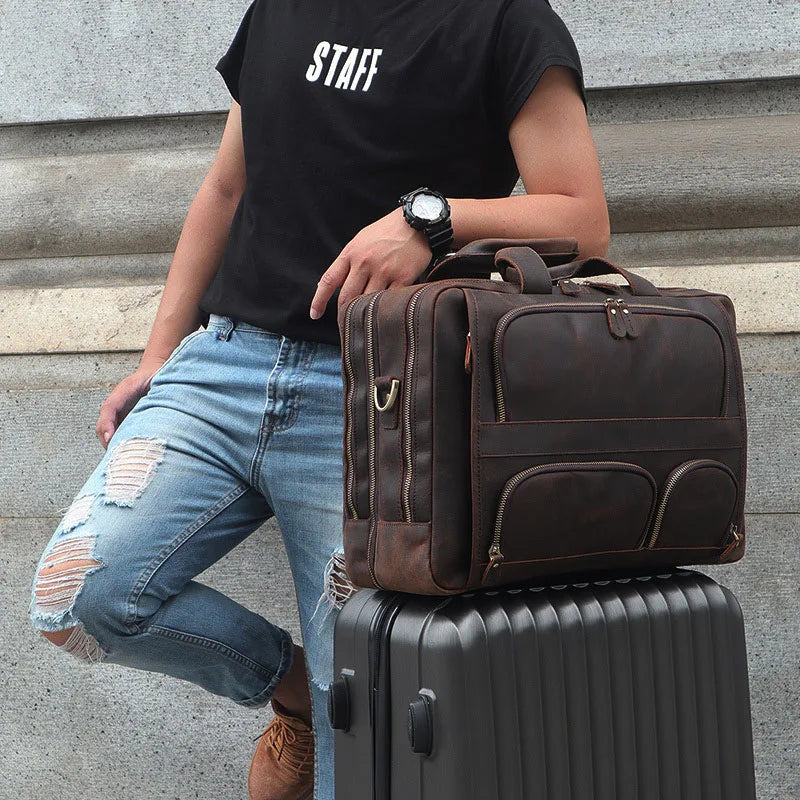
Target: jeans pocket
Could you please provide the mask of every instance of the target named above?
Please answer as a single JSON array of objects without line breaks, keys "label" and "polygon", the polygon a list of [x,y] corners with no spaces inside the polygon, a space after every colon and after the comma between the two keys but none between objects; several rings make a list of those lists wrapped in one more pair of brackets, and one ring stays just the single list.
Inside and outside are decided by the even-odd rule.
[{"label": "jeans pocket", "polygon": [[186,350],[189,344],[210,332],[206,329],[202,328],[189,334],[183,338],[175,348],[167,359],[156,371],[150,379],[149,386],[151,389],[158,376],[159,380],[163,375],[164,370],[175,362]]}]

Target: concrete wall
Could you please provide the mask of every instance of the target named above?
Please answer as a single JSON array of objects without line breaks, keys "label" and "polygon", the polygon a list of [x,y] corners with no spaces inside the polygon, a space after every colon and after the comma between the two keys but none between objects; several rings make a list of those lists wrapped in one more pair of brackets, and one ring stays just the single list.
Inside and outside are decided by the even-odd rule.
[{"label": "concrete wall", "polygon": [[[0,604],[7,622],[0,634],[0,800],[70,800],[213,797],[228,800],[243,797],[252,741],[269,721],[269,713],[243,710],[184,682],[110,666],[86,668],[38,640],[26,621],[28,594],[36,559],[73,494],[102,453],[93,432],[98,406],[112,386],[135,367],[145,341],[185,213],[219,142],[229,97],[212,67],[232,35],[248,2],[175,4],[159,0],[55,0],[43,7],[15,0],[0,4],[0,203]],[[750,445],[747,501],[748,551],[742,563],[705,570],[737,592],[747,627],[759,798],[765,800],[800,797],[800,591],[798,580],[800,413],[800,216],[798,197],[800,108],[799,6],[790,0],[754,6],[746,1],[584,3],[552,0],[573,31],[585,66],[590,119],[602,166],[614,231],[609,257],[666,285],[693,285],[724,290],[736,301],[748,404]],[[300,636],[280,531],[269,523],[201,578]]]},{"label": "concrete wall", "polygon": [[[248,0],[173,2],[169,0],[50,0],[45,6],[20,0],[6,0],[0,8],[0,50],[4,55],[0,80],[5,88],[0,103],[0,123],[154,115],[220,110],[230,105],[221,78],[212,74],[213,67],[234,33]],[[800,70],[800,11],[795,0],[775,0],[757,6],[750,0],[668,0],[631,0],[586,4],[577,0],[563,0],[552,3],[570,27],[585,61],[586,85],[591,88],[752,79],[797,75]]]}]

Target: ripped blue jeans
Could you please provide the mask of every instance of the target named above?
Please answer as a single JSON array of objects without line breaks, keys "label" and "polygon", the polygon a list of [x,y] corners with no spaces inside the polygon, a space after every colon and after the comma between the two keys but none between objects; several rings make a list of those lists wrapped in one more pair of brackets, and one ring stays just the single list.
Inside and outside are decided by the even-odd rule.
[{"label": "ripped blue jeans", "polygon": [[[187,336],[153,377],[150,388],[117,428],[103,457],[75,497],[40,559],[32,589],[31,618],[36,629],[49,632],[72,630],[63,648],[84,661],[104,661],[173,675],[248,707],[264,707],[294,658],[291,633],[193,578],[222,557],[273,515],[281,530],[293,576],[309,678],[315,735],[315,800],[333,800],[333,738],[327,715],[327,689],[333,674],[333,629],[338,610],[354,589],[345,576],[342,552],[342,399],[341,351],[338,345],[292,339],[212,313],[208,326]],[[253,580],[263,573],[255,563]]]}]

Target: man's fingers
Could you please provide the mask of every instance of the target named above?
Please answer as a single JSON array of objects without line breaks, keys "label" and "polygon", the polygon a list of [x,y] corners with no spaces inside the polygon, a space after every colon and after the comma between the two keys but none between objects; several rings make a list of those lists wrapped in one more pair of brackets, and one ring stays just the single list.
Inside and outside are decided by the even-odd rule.
[{"label": "man's fingers", "polygon": [[113,434],[116,424],[117,413],[116,408],[105,402],[101,407],[96,427],[96,433],[101,444],[105,447]]},{"label": "man's fingers", "polygon": [[323,274],[318,282],[317,289],[311,302],[310,315],[313,320],[321,317],[330,298],[337,288],[345,279],[349,271],[349,258],[340,255]]},{"label": "man's fingers", "polygon": [[394,283],[401,284],[396,281],[392,281],[384,275],[377,273],[371,273],[368,281],[365,287],[361,293],[365,294],[383,289],[388,288]]},{"label": "man's fingers", "polygon": [[347,277],[340,291],[338,301],[340,307],[344,306],[354,298],[364,293],[366,284],[368,280],[372,281],[373,277],[368,273],[362,270],[351,268]]}]

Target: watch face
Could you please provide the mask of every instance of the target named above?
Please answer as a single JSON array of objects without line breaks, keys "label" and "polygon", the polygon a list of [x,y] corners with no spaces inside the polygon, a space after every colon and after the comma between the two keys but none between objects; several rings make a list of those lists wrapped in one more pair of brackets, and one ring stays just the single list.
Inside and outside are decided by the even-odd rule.
[{"label": "watch face", "polygon": [[411,211],[414,216],[429,221],[435,221],[441,216],[444,209],[444,205],[439,197],[430,194],[422,193],[414,198],[411,205]]}]

